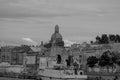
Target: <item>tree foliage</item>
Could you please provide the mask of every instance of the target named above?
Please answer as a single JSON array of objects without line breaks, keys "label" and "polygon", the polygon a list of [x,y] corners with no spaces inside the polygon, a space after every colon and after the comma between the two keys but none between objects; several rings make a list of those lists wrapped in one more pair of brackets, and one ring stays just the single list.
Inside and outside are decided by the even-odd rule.
[{"label": "tree foliage", "polygon": [[98,63],[98,59],[94,56],[89,56],[91,57],[88,57],[87,61],[87,65],[92,68]]},{"label": "tree foliage", "polygon": [[104,34],[100,35],[102,36],[97,36],[96,38],[96,42],[99,44],[107,44],[111,42],[116,43],[120,43],[120,35],[116,34],[117,35],[111,34],[110,35]]},{"label": "tree foliage", "polygon": [[99,66],[103,67],[112,65],[111,59],[108,54],[108,52],[104,52],[102,56],[101,54],[101,57],[99,59]]},{"label": "tree foliage", "polygon": [[111,67],[112,69],[116,67],[116,65],[120,66],[120,53],[119,52],[111,51],[107,50],[109,51],[102,52],[104,53],[98,58],[97,58],[94,56],[92,56],[88,57],[87,62],[88,67],[89,67],[93,68],[97,63],[98,65],[98,66],[102,67],[106,67],[109,72],[109,68]]}]

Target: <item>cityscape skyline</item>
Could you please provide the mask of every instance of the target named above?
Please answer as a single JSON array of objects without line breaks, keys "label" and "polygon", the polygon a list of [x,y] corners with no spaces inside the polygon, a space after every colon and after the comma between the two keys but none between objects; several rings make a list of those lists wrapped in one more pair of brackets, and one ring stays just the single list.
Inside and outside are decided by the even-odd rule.
[{"label": "cityscape skyline", "polygon": [[70,0],[0,0],[0,42],[4,42],[14,44],[23,44],[29,42],[36,44],[36,43],[40,44],[41,40],[45,42],[50,40],[50,38],[54,31],[54,26],[58,24],[60,27],[60,32],[62,35],[64,40],[69,41],[77,42],[81,42],[93,40],[98,35],[106,33],[107,34],[120,34],[120,27],[119,29],[120,23],[119,24],[120,18],[120,1],[118,0]]}]

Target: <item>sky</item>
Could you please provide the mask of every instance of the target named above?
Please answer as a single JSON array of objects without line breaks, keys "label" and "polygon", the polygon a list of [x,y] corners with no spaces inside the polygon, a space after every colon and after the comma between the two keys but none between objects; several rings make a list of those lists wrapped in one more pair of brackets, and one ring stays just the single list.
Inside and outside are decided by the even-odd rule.
[{"label": "sky", "polygon": [[60,32],[63,37],[64,40],[76,42],[82,42],[86,41],[95,40],[96,35],[107,34],[120,34],[120,0],[0,0],[0,43],[22,44],[23,44],[28,42],[34,44],[38,44],[42,41],[46,42],[50,40],[51,35],[53,34],[55,25],[59,25],[60,29]]}]

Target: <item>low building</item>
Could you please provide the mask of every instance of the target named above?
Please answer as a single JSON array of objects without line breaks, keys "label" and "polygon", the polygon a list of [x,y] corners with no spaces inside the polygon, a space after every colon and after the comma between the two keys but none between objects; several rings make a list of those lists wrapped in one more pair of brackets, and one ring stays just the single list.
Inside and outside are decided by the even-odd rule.
[{"label": "low building", "polygon": [[67,47],[67,48],[63,46],[64,42],[62,36],[59,32],[59,27],[57,24],[55,27],[55,31],[51,37],[51,39],[49,43],[50,45],[50,47],[46,48],[44,48],[42,49],[40,55],[41,53],[39,61],[39,68],[45,68],[50,67],[48,68],[53,68],[57,66],[61,66],[65,67],[69,66],[67,64],[68,57],[72,55],[74,59],[74,63],[76,63],[76,62],[80,65],[84,63],[84,57],[83,52],[82,54],[80,47],[79,49],[80,44],[76,44],[71,46],[72,47]]},{"label": "low building", "polygon": [[26,55],[26,59],[25,64],[27,68],[32,69],[37,69],[39,65],[38,63],[39,59],[39,56],[38,58],[39,53],[37,52],[28,52]]},{"label": "low building", "polygon": [[12,49],[13,51],[14,46],[3,46],[5,47],[1,47],[0,60],[0,64],[2,62],[6,62],[11,63]]},{"label": "low building", "polygon": [[12,51],[12,52],[11,56],[12,54],[11,59],[11,65],[23,65],[24,61],[24,58],[27,53],[27,50],[26,52],[25,47],[21,46],[16,46],[18,47],[14,47]]}]

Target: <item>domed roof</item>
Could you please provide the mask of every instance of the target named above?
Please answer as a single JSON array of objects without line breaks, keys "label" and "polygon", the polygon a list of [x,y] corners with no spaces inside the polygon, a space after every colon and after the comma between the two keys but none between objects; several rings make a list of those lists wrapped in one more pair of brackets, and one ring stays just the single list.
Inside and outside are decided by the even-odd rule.
[{"label": "domed roof", "polygon": [[55,27],[55,31],[51,37],[51,41],[58,40],[62,40],[62,36],[59,32],[59,26],[57,24]]},{"label": "domed roof", "polygon": [[62,39],[62,35],[59,33],[55,33],[51,36],[51,40]]}]

